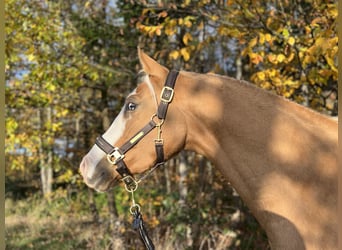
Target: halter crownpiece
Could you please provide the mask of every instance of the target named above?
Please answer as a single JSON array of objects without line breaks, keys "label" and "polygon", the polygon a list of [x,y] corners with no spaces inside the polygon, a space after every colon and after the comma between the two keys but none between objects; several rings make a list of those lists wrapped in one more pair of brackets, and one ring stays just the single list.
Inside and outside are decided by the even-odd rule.
[{"label": "halter crownpiece", "polygon": [[161,138],[161,127],[166,117],[169,104],[172,102],[174,95],[174,88],[179,72],[174,70],[171,70],[168,75],[160,96],[160,103],[157,110],[157,113],[152,116],[150,121],[140,130],[124,144],[120,148],[114,147],[109,143],[101,136],[97,137],[95,143],[97,146],[107,154],[107,160],[112,164],[117,166],[116,170],[121,176],[126,186],[126,189],[131,190],[136,189],[138,184],[143,178],[137,181],[135,179],[124,161],[125,153],[131,149],[150,132],[155,128],[159,129],[158,130],[158,135],[156,140],[155,138],[156,159],[156,163],[152,170],[164,163],[164,156],[163,141]]}]

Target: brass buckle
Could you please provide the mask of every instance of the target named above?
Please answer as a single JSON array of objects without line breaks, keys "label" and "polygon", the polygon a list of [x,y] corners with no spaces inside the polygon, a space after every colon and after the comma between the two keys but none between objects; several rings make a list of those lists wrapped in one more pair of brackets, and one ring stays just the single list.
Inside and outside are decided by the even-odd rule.
[{"label": "brass buckle", "polygon": [[126,191],[131,192],[132,192],[136,191],[138,187],[138,182],[132,177],[134,176],[129,175],[124,177],[121,180],[124,182]]},{"label": "brass buckle", "polygon": [[170,103],[172,100],[174,95],[174,91],[171,87],[165,86],[164,86],[162,90],[161,95],[160,97],[161,101],[168,103]]},{"label": "brass buckle", "polygon": [[125,156],[125,155],[120,153],[119,148],[115,148],[115,149],[112,154],[107,154],[107,159],[111,164],[116,165],[118,161],[122,160]]}]

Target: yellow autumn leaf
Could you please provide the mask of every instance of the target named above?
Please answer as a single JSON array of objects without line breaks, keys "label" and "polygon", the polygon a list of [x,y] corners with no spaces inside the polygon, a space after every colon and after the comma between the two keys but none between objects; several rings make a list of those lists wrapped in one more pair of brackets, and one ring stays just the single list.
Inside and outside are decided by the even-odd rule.
[{"label": "yellow autumn leaf", "polygon": [[264,81],[266,77],[265,73],[261,71],[257,73],[257,76],[259,80]]},{"label": "yellow autumn leaf", "polygon": [[183,4],[181,5],[183,8],[188,6],[191,2],[191,0],[185,0]]},{"label": "yellow autumn leaf", "polygon": [[268,54],[270,55],[267,55],[268,60],[272,63],[276,63],[276,55],[272,54]]},{"label": "yellow autumn leaf", "polygon": [[54,82],[48,81],[46,81],[45,88],[47,90],[53,92],[56,90],[56,86],[52,83]]},{"label": "yellow autumn leaf", "polygon": [[278,76],[278,71],[275,69],[270,69],[268,72],[268,76],[273,78],[274,77]]},{"label": "yellow autumn leaf", "polygon": [[288,43],[289,45],[293,46],[295,43],[295,38],[291,36],[290,38],[289,36]]},{"label": "yellow autumn leaf", "polygon": [[329,69],[322,69],[318,71],[319,75],[323,76],[324,78],[328,78],[334,73]]},{"label": "yellow autumn leaf", "polygon": [[271,42],[272,40],[272,38],[271,34],[266,34],[265,37],[266,42]]},{"label": "yellow autumn leaf", "polygon": [[52,123],[51,128],[52,131],[55,132],[59,131],[61,129],[62,123],[60,122],[58,123]]},{"label": "yellow autumn leaf", "polygon": [[265,43],[265,35],[261,33],[259,33],[259,42],[261,45]]},{"label": "yellow autumn leaf", "polygon": [[252,63],[257,65],[258,64],[263,61],[263,57],[256,53],[252,52],[251,52],[248,54]]},{"label": "yellow autumn leaf", "polygon": [[27,57],[28,61],[32,62],[35,61],[36,58],[34,54],[29,54]]},{"label": "yellow autumn leaf", "polygon": [[63,109],[61,110],[56,113],[56,117],[59,118],[64,117],[69,113],[68,109]]},{"label": "yellow autumn leaf", "polygon": [[288,57],[286,62],[288,63],[292,61],[295,57],[295,53],[293,52],[292,51]]},{"label": "yellow autumn leaf", "polygon": [[320,37],[316,39],[315,44],[317,46],[323,47],[326,43],[326,39],[324,37]]},{"label": "yellow autumn leaf", "polygon": [[56,178],[56,183],[58,183],[69,182],[71,179],[73,175],[73,174],[72,170],[68,169],[65,171],[66,172]]},{"label": "yellow autumn leaf", "polygon": [[286,38],[288,38],[290,34],[288,29],[286,28],[285,27],[282,31],[283,36]]},{"label": "yellow autumn leaf", "polygon": [[308,25],[309,26],[305,26],[304,30],[305,28],[305,32],[308,36],[308,34],[311,34],[312,30],[310,26]]},{"label": "yellow autumn leaf", "polygon": [[331,68],[332,70],[337,72],[337,68],[336,68],[334,60],[330,57],[326,56],[325,57],[325,58],[328,64]]},{"label": "yellow autumn leaf", "polygon": [[14,134],[14,132],[15,132],[19,125],[15,119],[11,117],[7,117],[9,118],[6,118],[6,132],[9,134]]},{"label": "yellow autumn leaf", "polygon": [[142,15],[146,15],[150,10],[149,8],[144,8],[142,11]]},{"label": "yellow autumn leaf", "polygon": [[249,43],[249,47],[251,47],[251,48],[255,46],[257,43],[257,38],[256,37],[252,39],[251,39]]},{"label": "yellow autumn leaf", "polygon": [[89,2],[91,1],[87,1],[84,6],[85,9],[88,9],[89,8],[91,3]]},{"label": "yellow autumn leaf", "polygon": [[180,51],[181,54],[184,60],[184,61],[188,61],[190,58],[190,54],[187,48],[182,48]]},{"label": "yellow autumn leaf", "polygon": [[184,44],[187,45],[188,45],[188,42],[192,40],[192,35],[190,33],[186,33],[183,37],[182,39]]},{"label": "yellow autumn leaf", "polygon": [[265,81],[261,83],[260,86],[261,88],[265,89],[269,89],[273,86],[272,85],[270,82],[266,81]]},{"label": "yellow autumn leaf", "polygon": [[176,32],[176,27],[174,26],[168,25],[165,29],[165,34],[169,36],[174,35]]},{"label": "yellow autumn leaf", "polygon": [[161,27],[158,26],[156,29],[156,31],[155,31],[157,36],[160,36],[161,34]]},{"label": "yellow autumn leaf", "polygon": [[283,84],[289,86],[297,86],[298,85],[298,81],[295,81],[291,79],[288,79],[284,81]]},{"label": "yellow autumn leaf", "polygon": [[191,28],[193,23],[191,22],[195,19],[191,16],[188,16],[184,18],[184,24],[187,28]]},{"label": "yellow autumn leaf", "polygon": [[336,4],[327,4],[328,8],[327,12],[329,17],[336,18],[338,15],[338,10]]},{"label": "yellow autumn leaf", "polygon": [[228,6],[230,6],[234,4],[235,2],[232,0],[228,0],[227,3]]},{"label": "yellow autumn leaf", "polygon": [[212,15],[214,16],[211,16],[211,20],[213,21],[217,21],[219,18],[220,17],[216,15]]},{"label": "yellow autumn leaf", "polygon": [[278,54],[277,57],[277,61],[281,63],[282,62],[285,60],[285,55],[283,54]]},{"label": "yellow autumn leaf", "polygon": [[164,10],[165,11],[163,11],[160,13],[158,15],[159,18],[164,18],[168,16],[168,12]]},{"label": "yellow autumn leaf", "polygon": [[176,50],[173,50],[173,51],[169,53],[170,58],[174,60],[175,60],[179,57],[180,53]]}]

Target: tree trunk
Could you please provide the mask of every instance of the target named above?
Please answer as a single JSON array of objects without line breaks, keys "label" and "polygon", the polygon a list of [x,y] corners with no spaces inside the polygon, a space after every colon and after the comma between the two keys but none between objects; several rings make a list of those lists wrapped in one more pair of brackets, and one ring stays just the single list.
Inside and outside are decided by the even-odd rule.
[{"label": "tree trunk", "polygon": [[187,170],[186,153],[187,152],[183,151],[179,154],[179,177],[180,175],[179,184],[179,190],[180,196],[179,203],[181,206],[185,205],[188,192],[187,183],[186,184],[187,176]]},{"label": "tree trunk", "polygon": [[[183,210],[185,207],[188,193],[187,176],[187,170],[188,166],[187,165],[187,152],[183,151],[179,154],[179,177],[180,175],[179,184],[179,191],[180,195],[179,204]],[[186,229],[186,244],[188,248],[192,248],[193,244],[192,229],[191,225],[187,219],[186,224],[187,222]]]},{"label": "tree trunk", "polygon": [[[41,181],[43,196],[48,199],[52,191],[53,173],[52,165],[53,157],[52,147],[49,143],[44,140],[45,136],[41,135],[39,138],[39,159],[40,171]],[[51,124],[51,117],[52,109],[53,108],[49,107],[45,110],[47,111],[46,118],[45,118],[44,114],[43,109],[38,109],[38,113],[39,123],[38,128],[43,134],[43,129],[45,122],[47,122]]]},{"label": "tree trunk", "polygon": [[242,78],[242,63],[241,56],[238,56],[236,60],[236,79],[241,80]]},{"label": "tree trunk", "polygon": [[169,194],[171,193],[171,183],[169,171],[169,168],[171,164],[170,163],[166,163],[166,166],[164,168],[164,173],[166,185],[166,193]]},{"label": "tree trunk", "polygon": [[301,104],[307,107],[309,107],[309,86],[307,84],[304,84],[301,86],[302,94],[303,92],[304,102]]},{"label": "tree trunk", "polygon": [[52,192],[52,188],[53,172],[51,165],[52,163],[52,152],[48,152],[48,158],[46,162],[46,164],[44,164],[45,160],[41,165],[40,167],[41,181],[43,194],[45,198],[49,198],[49,197]]}]

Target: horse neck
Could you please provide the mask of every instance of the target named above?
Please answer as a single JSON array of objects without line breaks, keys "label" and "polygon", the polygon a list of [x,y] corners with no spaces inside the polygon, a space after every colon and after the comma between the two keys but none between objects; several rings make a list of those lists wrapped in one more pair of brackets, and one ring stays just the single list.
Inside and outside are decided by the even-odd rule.
[{"label": "horse neck", "polygon": [[[337,184],[337,123],[317,113],[246,83],[230,78],[213,75],[204,75],[189,73],[183,73],[180,77],[180,82],[176,88],[183,88],[175,93],[179,95],[179,108],[186,119],[188,130],[186,145],[186,149],[195,151],[205,156],[214,163],[237,191],[261,223],[267,224],[267,218],[263,215],[266,210],[289,219],[301,221],[308,219],[300,207],[291,208],[296,202],[300,203],[303,195],[308,195],[306,203],[312,210],[306,212],[321,214],[326,211],[326,221],[335,214],[330,212],[336,208]],[[301,213],[306,218],[296,218],[296,212]],[[324,207],[316,204],[325,202]]]}]

